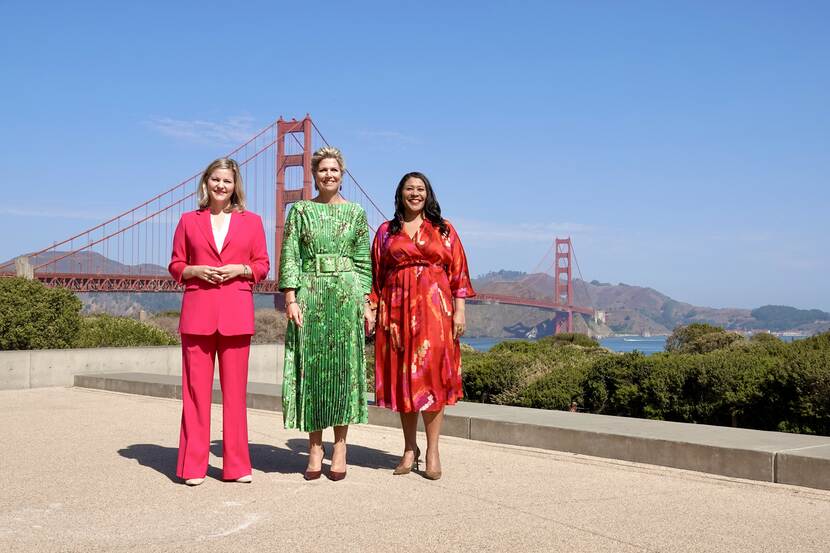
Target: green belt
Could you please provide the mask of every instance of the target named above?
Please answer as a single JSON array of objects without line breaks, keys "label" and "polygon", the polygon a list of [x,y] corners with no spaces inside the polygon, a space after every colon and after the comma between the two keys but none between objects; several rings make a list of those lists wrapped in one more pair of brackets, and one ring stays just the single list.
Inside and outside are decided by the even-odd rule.
[{"label": "green belt", "polygon": [[351,258],[334,254],[317,254],[314,258],[302,260],[302,270],[306,273],[313,273],[317,275],[335,276],[342,272],[352,271],[354,267]]}]

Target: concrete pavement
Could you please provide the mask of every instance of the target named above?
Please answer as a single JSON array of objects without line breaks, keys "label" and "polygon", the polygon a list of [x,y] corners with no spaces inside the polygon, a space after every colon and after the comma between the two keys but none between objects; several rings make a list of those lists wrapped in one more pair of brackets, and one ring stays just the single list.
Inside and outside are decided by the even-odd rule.
[{"label": "concrete pavement", "polygon": [[[830,492],[777,484],[770,484],[647,465],[448,437],[442,441],[443,479],[434,483],[416,475],[390,476],[402,448],[399,430],[374,426],[355,426],[350,430],[349,475],[343,482],[304,482],[305,435],[283,429],[279,413],[249,410],[249,418],[254,484],[246,485],[218,481],[221,449],[214,446],[208,481],[195,489],[180,485],[174,476],[180,401],[75,388],[42,388],[0,392],[0,435],[4,446],[0,462],[0,551],[379,551],[634,551],[825,552],[830,550]],[[213,438],[221,439],[221,406],[213,406]]]},{"label": "concrete pavement", "polygon": [[[481,441],[530,447],[699,471],[726,476],[797,485],[830,490],[830,437],[612,416],[467,402],[463,401],[446,409],[442,434]],[[130,372],[75,376],[75,386],[79,387],[176,399],[181,399],[181,378],[177,376]],[[281,411],[281,385],[250,382],[247,391],[248,408]],[[393,411],[373,406],[373,394],[366,394],[369,401],[369,424],[399,428],[399,417]],[[213,402],[221,403],[220,383],[214,380]]]}]

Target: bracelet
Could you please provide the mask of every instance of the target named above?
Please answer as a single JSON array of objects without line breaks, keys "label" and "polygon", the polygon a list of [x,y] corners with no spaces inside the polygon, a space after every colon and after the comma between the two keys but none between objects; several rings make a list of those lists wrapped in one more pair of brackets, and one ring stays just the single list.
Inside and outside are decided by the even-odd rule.
[{"label": "bracelet", "polygon": [[287,305],[297,304],[297,301],[296,300],[292,300],[287,303]]},{"label": "bracelet", "polygon": [[249,276],[251,273],[250,269],[248,266],[243,264],[243,275],[245,276]]}]

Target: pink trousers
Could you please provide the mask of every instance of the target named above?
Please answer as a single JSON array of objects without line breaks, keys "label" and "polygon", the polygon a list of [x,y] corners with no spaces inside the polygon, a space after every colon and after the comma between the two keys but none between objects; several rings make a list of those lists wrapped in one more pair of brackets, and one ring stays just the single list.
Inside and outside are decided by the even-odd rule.
[{"label": "pink trousers", "polygon": [[212,335],[182,334],[182,394],[183,406],[176,476],[183,479],[202,478],[207,473],[210,442],[211,403],[215,359],[218,352],[223,412],[223,480],[233,480],[251,473],[247,426],[246,394],[249,354],[251,335],[223,336],[216,333]]}]

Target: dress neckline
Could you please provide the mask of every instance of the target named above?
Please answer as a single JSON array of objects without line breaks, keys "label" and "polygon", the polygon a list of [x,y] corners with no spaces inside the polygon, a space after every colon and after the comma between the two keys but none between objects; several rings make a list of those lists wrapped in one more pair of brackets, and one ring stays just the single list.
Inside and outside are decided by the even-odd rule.
[{"label": "dress neckline", "polygon": [[341,206],[350,205],[352,202],[345,201],[341,203],[327,203],[317,202],[313,200],[306,200],[307,203],[323,206]]},{"label": "dress neckline", "polygon": [[424,226],[424,225],[427,220],[426,218],[422,218],[421,221],[414,234],[410,236],[406,230],[405,223],[402,222],[401,227],[401,232],[414,243],[416,242],[416,238],[419,234]]}]

